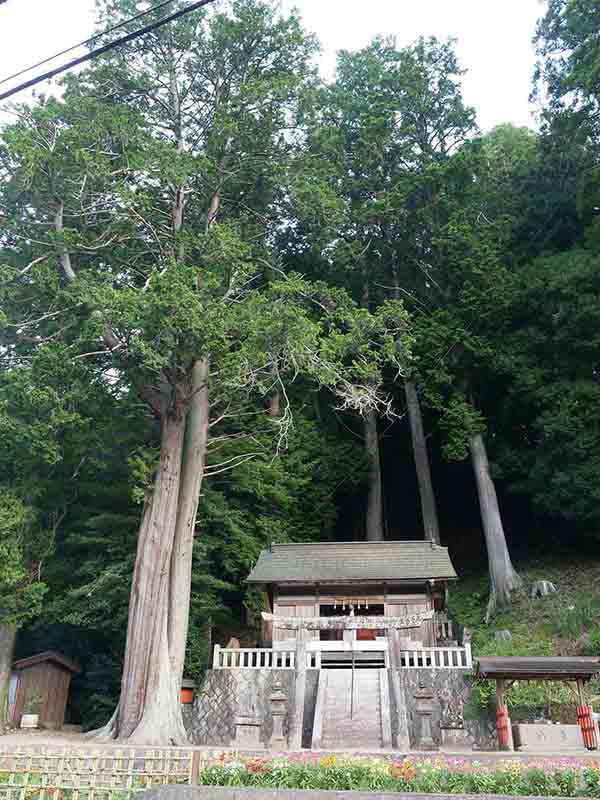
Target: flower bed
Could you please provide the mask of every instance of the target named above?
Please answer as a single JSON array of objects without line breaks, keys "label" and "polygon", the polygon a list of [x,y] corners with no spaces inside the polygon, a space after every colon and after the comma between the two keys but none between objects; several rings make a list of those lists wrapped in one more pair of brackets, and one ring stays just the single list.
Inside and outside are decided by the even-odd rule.
[{"label": "flower bed", "polygon": [[347,758],[332,756],[321,758],[314,756],[294,758],[252,759],[222,757],[209,763],[199,776],[199,782],[204,785],[216,786],[288,789],[351,790],[390,792],[412,792],[458,794],[496,794],[522,796],[600,797],[600,762],[566,764],[561,761],[504,761],[492,764],[456,759],[408,760],[392,762],[376,759]]}]

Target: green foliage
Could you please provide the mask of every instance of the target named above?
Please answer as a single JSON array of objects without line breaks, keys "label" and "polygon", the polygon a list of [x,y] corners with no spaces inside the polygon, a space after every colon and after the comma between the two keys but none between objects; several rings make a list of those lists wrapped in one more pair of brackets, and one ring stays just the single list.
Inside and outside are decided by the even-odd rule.
[{"label": "green foliage", "polygon": [[502,439],[498,446],[499,462],[504,476],[515,490],[527,494],[542,513],[571,521],[581,528],[597,524],[598,495],[595,479],[600,428],[596,413],[598,388],[591,365],[597,334],[597,282],[596,257],[588,251],[579,249],[532,262],[515,276],[513,293],[512,320],[508,321],[498,348],[498,367],[512,377],[504,397],[504,409],[497,422]]},{"label": "green foliage", "polygon": [[5,625],[20,626],[39,615],[46,587],[39,579],[39,565],[44,557],[43,542],[30,534],[36,522],[32,509],[25,506],[21,500],[12,492],[0,488],[0,617]]},{"label": "green foliage", "polygon": [[451,760],[421,761],[409,759],[398,763],[387,763],[383,761],[339,758],[333,756],[314,761],[288,761],[284,759],[239,759],[217,762],[204,769],[199,776],[202,785],[283,789],[300,789],[376,792],[396,792],[438,794],[548,796],[578,796],[597,797],[599,789],[598,770],[593,767],[557,768],[551,764],[546,767],[523,765],[518,762],[508,762],[498,766],[484,766],[476,762],[469,765]]},{"label": "green foliage", "polygon": [[[556,633],[563,637],[576,641],[585,633],[589,633],[591,637],[595,637],[596,646],[598,642],[598,634],[600,618],[600,597],[582,593],[571,604],[561,607],[555,625]],[[596,653],[588,653],[593,656]]]},{"label": "green foliage", "polygon": [[[502,504],[521,496],[533,510],[533,522],[518,522],[523,543],[558,521],[563,540],[577,530],[593,536],[599,529],[600,390],[597,381],[599,200],[597,7],[589,0],[551,0],[538,29],[539,79],[547,82],[550,100],[540,134],[503,124],[482,137],[460,92],[462,74],[453,43],[424,38],[405,48],[383,37],[356,52],[340,52],[334,81],[320,83],[310,62],[318,47],[294,14],[282,15],[271,1],[239,0],[192,16],[94,61],[92,68],[65,82],[64,93],[22,108],[0,136],[0,365],[0,616],[27,628],[20,645],[63,648],[86,668],[75,690],[74,713],[91,724],[102,721],[117,696],[139,515],[151,489],[160,443],[156,395],[175,406],[186,394],[194,362],[210,360],[211,433],[196,535],[187,675],[200,679],[210,659],[210,643],[234,635],[254,644],[262,600],[243,583],[260,550],[274,542],[332,540],[356,535],[339,527],[364,490],[366,463],[356,412],[391,411],[407,375],[417,384],[432,447],[448,461],[465,460],[472,436],[485,433]],[[516,632],[511,644],[498,644],[480,623],[487,585],[475,579],[451,593],[451,611],[473,634],[476,653],[549,654],[588,633],[590,653],[600,653],[597,600],[588,595],[559,606],[518,598],[515,610],[496,619]],[[122,21],[136,10],[135,0],[102,0],[99,21]],[[549,702],[538,686],[518,686],[511,701],[530,711]],[[532,788],[551,793],[548,775],[531,774]],[[433,792],[438,777],[423,771],[422,785]],[[277,394],[280,416],[270,416],[264,407]],[[398,470],[383,447],[383,474]],[[178,199],[185,199],[180,225],[172,220]],[[491,777],[479,774],[471,784],[489,788]],[[351,781],[362,787],[363,773],[350,770]],[[449,777],[446,786],[462,790],[461,778]]]},{"label": "green foliage", "polygon": [[38,714],[41,708],[44,698],[42,692],[37,689],[31,689],[26,696],[23,708],[25,713],[30,714]]},{"label": "green foliage", "polygon": [[462,460],[468,457],[469,451],[469,442],[471,438],[485,431],[485,425],[482,415],[468,402],[464,398],[455,396],[447,404],[440,419],[440,429],[447,435],[443,450],[445,457],[449,460]]}]

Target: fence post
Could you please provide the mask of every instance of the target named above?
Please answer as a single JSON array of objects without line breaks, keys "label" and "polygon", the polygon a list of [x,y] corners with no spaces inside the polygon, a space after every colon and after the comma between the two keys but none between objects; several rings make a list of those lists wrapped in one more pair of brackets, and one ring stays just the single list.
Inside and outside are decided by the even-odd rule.
[{"label": "fence post", "polygon": [[466,666],[472,669],[472,656],[471,645],[470,641],[464,642],[464,647],[466,659]]},{"label": "fence post", "polygon": [[192,756],[190,770],[190,785],[197,785],[199,782],[199,777],[201,769],[201,752],[197,750],[192,751]]},{"label": "fence post", "polygon": [[219,667],[220,655],[220,647],[217,643],[214,648],[213,663],[213,669],[218,669]]}]

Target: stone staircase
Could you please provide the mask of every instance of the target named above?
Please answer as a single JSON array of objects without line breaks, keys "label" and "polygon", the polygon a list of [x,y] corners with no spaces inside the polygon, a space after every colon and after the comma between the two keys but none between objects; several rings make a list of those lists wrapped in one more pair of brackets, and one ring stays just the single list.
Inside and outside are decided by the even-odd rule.
[{"label": "stone staircase", "polygon": [[[321,679],[325,681],[322,704],[322,722],[320,740],[320,749],[328,750],[345,749],[355,749],[374,750],[390,746],[389,742],[384,742],[385,726],[382,722],[382,696],[387,697],[387,678],[385,670],[362,668],[354,670],[354,696],[352,704],[352,679],[353,671],[349,669],[327,669],[321,671]],[[389,728],[389,709],[384,709],[383,717],[387,716]],[[384,694],[381,685],[382,679],[386,681]]]}]

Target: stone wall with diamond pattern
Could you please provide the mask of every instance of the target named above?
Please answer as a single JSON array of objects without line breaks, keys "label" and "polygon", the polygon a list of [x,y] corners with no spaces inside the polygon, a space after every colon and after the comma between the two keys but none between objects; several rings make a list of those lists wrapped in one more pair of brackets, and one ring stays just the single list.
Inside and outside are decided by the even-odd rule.
[{"label": "stone wall with diamond pattern", "polygon": [[235,747],[235,718],[239,715],[247,715],[256,716],[261,722],[260,740],[263,746],[267,747],[272,734],[273,724],[269,699],[277,680],[288,696],[288,713],[284,732],[287,734],[294,720],[295,710],[294,690],[295,686],[295,672],[291,670],[248,669],[207,670],[205,681],[197,694],[193,705],[187,711],[184,719],[191,742],[197,745],[220,747]]},{"label": "stone wall with diamond pattern", "polygon": [[[273,724],[269,701],[275,682],[279,681],[288,697],[288,712],[285,729],[287,735],[295,723],[295,672],[291,670],[245,669],[208,670],[203,686],[197,693],[193,706],[184,706],[184,719],[191,742],[197,745],[230,748],[235,748],[235,719],[238,714],[256,716],[261,721],[260,738],[263,747],[269,747]],[[416,712],[415,694],[422,683],[433,691],[432,735],[435,742],[440,744],[442,715],[446,698],[451,698],[454,704],[458,703],[464,712],[464,744],[470,750],[496,750],[495,720],[474,707],[472,700],[472,671],[464,669],[412,669],[397,671],[398,683],[405,706],[402,716],[408,727],[408,738],[411,749],[418,747],[420,719]],[[311,744],[318,671],[307,669],[303,715],[302,745],[309,748]],[[390,705],[393,742],[398,742],[398,713],[390,674]]]},{"label": "stone wall with diamond pattern", "polygon": [[[433,690],[432,738],[439,745],[441,738],[441,730],[440,725],[446,697],[450,697],[454,703],[458,701],[463,710],[464,717],[465,745],[470,750],[497,750],[497,743],[494,719],[475,707],[472,698],[472,687],[473,675],[471,669],[430,669],[421,668],[398,670],[400,685],[404,690],[411,748],[415,748],[418,744],[420,719],[416,713],[416,704],[415,695],[421,684]],[[392,712],[392,726],[396,715]],[[394,738],[398,731],[392,730]]]}]

